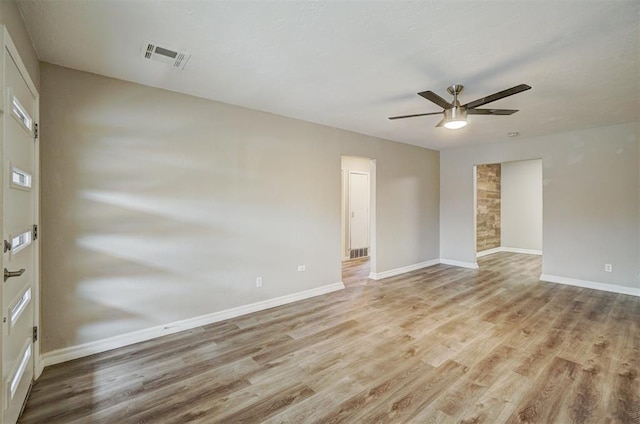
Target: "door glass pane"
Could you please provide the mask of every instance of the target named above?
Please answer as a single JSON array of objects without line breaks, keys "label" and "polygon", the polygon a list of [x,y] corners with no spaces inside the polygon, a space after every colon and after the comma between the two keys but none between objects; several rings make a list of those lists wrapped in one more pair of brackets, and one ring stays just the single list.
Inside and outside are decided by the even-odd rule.
[{"label": "door glass pane", "polygon": [[11,183],[13,186],[17,186],[23,188],[31,188],[32,182],[32,177],[29,173],[18,168],[13,167],[12,170],[12,178]]},{"label": "door glass pane", "polygon": [[24,127],[30,131],[32,130],[32,126],[33,120],[29,115],[26,110],[15,96],[12,96],[12,113],[15,118],[20,122],[21,122]]},{"label": "door glass pane", "polygon": [[32,239],[32,234],[30,230],[29,230],[12,238],[12,253],[15,254],[27,247],[31,243]]},{"label": "door glass pane", "polygon": [[17,322],[21,315],[24,310],[25,310],[31,299],[31,288],[28,288],[23,295],[10,310],[10,328]]},{"label": "door glass pane", "polygon": [[19,365],[11,379],[10,386],[10,394],[11,398],[13,398],[28,364],[29,360],[31,357],[31,345],[32,344],[28,343],[21,356]]}]

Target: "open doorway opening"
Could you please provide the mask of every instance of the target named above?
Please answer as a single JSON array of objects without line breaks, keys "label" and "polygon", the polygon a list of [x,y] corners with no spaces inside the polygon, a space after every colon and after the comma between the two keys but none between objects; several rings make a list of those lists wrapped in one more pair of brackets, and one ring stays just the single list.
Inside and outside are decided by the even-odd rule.
[{"label": "open doorway opening", "polygon": [[362,273],[374,272],[372,268],[375,243],[375,238],[372,230],[375,219],[375,190],[375,162],[369,158],[347,156],[343,156],[341,162],[342,188],[342,231],[341,256],[343,263],[343,270],[357,265]]},{"label": "open doorway opening", "polygon": [[542,227],[543,213],[542,202],[543,198],[542,159],[535,159],[491,164],[476,165],[474,170],[476,245],[477,258],[499,252],[506,252],[542,255]]}]

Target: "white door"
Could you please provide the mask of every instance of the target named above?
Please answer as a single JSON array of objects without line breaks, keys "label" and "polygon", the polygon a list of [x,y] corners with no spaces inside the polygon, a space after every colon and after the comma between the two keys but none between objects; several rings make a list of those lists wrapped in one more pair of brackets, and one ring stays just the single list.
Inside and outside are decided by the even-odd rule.
[{"label": "white door", "polygon": [[5,98],[3,158],[3,252],[4,277],[2,302],[3,312],[2,368],[3,400],[3,424],[14,424],[17,420],[33,379],[34,369],[34,347],[33,340],[36,261],[34,225],[36,221],[35,201],[36,195],[35,125],[34,118],[37,107],[37,96],[30,89],[9,50],[5,48],[5,81],[4,94]]},{"label": "white door", "polygon": [[349,225],[350,241],[349,246],[351,250],[369,247],[369,175],[365,173],[349,172],[349,217],[350,221]]}]

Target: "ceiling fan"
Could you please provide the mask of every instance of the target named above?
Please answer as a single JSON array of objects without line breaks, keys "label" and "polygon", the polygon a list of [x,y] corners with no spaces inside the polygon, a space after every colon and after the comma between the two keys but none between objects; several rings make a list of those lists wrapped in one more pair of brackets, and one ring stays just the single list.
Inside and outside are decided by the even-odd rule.
[{"label": "ceiling fan", "polygon": [[443,118],[435,127],[443,126],[450,129],[458,129],[467,125],[467,115],[510,115],[518,111],[513,109],[478,109],[477,107],[487,104],[532,88],[526,84],[521,84],[476,100],[460,106],[457,96],[463,91],[463,85],[455,84],[446,89],[453,97],[453,101],[450,103],[432,91],[424,91],[417,94],[443,108],[442,112],[425,113],[400,116],[389,117],[390,120],[432,115],[444,114]]}]

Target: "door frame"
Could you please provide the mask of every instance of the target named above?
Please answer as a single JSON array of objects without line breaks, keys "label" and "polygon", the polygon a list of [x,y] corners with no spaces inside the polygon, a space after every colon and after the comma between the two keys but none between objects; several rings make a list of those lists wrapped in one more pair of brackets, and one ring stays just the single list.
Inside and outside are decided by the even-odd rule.
[{"label": "door frame", "polygon": [[477,258],[478,258],[477,253],[477,213],[478,207],[477,184],[477,170],[478,164],[474,164],[472,170],[473,168],[473,239],[474,259],[474,263],[476,268],[478,267]]},{"label": "door frame", "polygon": [[[32,187],[34,198],[34,224],[38,226],[38,238],[33,240],[34,246],[34,268],[33,272],[34,278],[33,286],[34,294],[34,325],[38,327],[38,339],[33,343],[34,373],[34,379],[38,378],[42,373],[44,366],[40,350],[41,331],[40,316],[40,243],[41,229],[40,222],[40,134],[34,139],[34,165],[32,181]],[[0,58],[0,87],[2,94],[0,101],[0,152],[4,152],[5,132],[5,119],[11,119],[10,109],[7,103],[7,90],[5,78],[5,72],[7,61],[13,59],[35,100],[35,105],[33,113],[34,124],[39,124],[39,93],[5,26],[0,25],[0,36],[3,49]],[[6,176],[4,170],[0,174],[0,229],[4,234],[4,180]],[[3,362],[4,330],[0,339],[0,362]],[[0,397],[4,399],[5,386],[4,381],[0,389]],[[0,304],[2,304],[3,291],[0,289]],[[3,254],[1,267],[5,266]],[[9,60],[8,55],[12,56]]]}]

